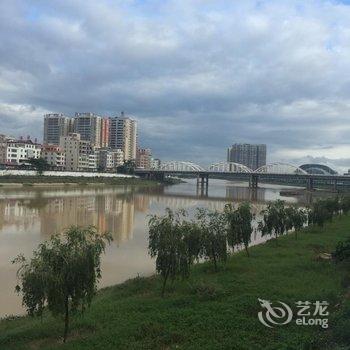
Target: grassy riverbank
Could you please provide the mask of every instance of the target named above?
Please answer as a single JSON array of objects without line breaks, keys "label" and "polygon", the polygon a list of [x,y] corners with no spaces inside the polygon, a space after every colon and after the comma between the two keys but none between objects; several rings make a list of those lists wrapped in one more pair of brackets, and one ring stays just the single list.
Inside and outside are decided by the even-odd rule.
[{"label": "grassy riverbank", "polygon": [[[209,263],[196,265],[189,280],[175,282],[169,286],[164,298],[160,297],[161,281],[158,277],[137,278],[99,292],[90,309],[82,316],[77,316],[72,324],[70,339],[64,346],[60,340],[63,324],[47,314],[42,320],[25,317],[0,322],[0,349],[170,349],[342,349],[346,349],[345,344],[350,344],[350,278],[349,265],[336,265],[332,262],[318,259],[319,252],[332,252],[337,242],[350,236],[350,217],[342,217],[322,228],[314,227],[304,230],[296,241],[293,235],[280,237],[277,247],[274,241],[251,248],[251,257],[247,258],[243,252],[235,255],[215,273]],[[258,303],[258,298],[285,302],[295,310],[295,301],[329,301],[329,329],[323,329],[316,326],[297,326],[293,321],[287,325],[270,328],[263,326],[258,320],[257,315],[261,308]]]},{"label": "grassy riverbank", "polygon": [[66,176],[28,176],[10,175],[0,176],[0,186],[7,187],[14,185],[21,185],[25,187],[33,186],[58,185],[77,185],[99,184],[118,185],[154,185],[158,182],[143,179],[139,178],[127,177],[88,177],[80,176],[82,177]]}]

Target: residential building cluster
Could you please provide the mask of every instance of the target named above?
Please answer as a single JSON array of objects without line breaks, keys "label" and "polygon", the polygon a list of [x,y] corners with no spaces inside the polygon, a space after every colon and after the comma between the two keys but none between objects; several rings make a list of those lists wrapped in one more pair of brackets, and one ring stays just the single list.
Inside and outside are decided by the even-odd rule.
[{"label": "residential building cluster", "polygon": [[231,162],[235,163],[242,164],[253,170],[255,170],[264,165],[266,165],[266,144],[240,144],[236,143],[229,147],[227,151],[227,162]]},{"label": "residential building cluster", "polygon": [[29,137],[17,140],[4,135],[0,135],[0,164],[14,167],[22,165],[31,158],[44,158],[52,169],[58,170],[75,171],[116,171],[118,166],[122,165],[126,161],[134,161],[137,168],[150,168],[159,167],[160,161],[152,158],[151,148],[138,148],[137,121],[123,113],[116,117],[103,117],[93,113],[75,113],[75,117],[70,117],[63,114],[48,114],[44,116],[44,126],[43,145],[36,140],[32,141]]}]

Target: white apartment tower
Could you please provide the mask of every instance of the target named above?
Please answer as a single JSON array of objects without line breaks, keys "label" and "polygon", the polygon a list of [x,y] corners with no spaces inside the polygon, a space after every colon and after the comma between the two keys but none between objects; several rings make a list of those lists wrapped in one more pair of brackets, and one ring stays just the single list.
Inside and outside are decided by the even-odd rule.
[{"label": "white apartment tower", "polygon": [[123,112],[122,112],[120,117],[111,118],[110,125],[110,144],[109,144],[112,149],[120,149],[123,151],[125,160],[136,160],[137,142],[137,124],[136,120],[130,118],[125,116]]},{"label": "white apartment tower", "polygon": [[43,143],[49,145],[47,144],[54,145],[60,145],[60,136],[66,136],[73,131],[73,119],[62,114],[45,114],[44,117],[44,132]]}]

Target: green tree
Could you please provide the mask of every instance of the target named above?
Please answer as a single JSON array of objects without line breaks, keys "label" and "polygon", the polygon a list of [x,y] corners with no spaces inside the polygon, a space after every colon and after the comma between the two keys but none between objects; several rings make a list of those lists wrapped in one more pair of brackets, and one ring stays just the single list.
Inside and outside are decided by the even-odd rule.
[{"label": "green tree", "polygon": [[344,241],[338,242],[338,243],[335,250],[332,254],[332,256],[336,263],[337,262],[346,261],[346,260],[350,261],[350,237],[343,242]]},{"label": "green tree", "polygon": [[166,285],[168,278],[175,279],[176,275],[188,276],[190,272],[191,259],[189,255],[189,249],[184,238],[184,230],[188,228],[188,225],[185,221],[186,213],[183,209],[176,212],[174,212],[167,207],[165,215],[161,216],[155,215],[151,216],[149,222],[149,245],[148,247],[149,253],[152,258],[156,257],[156,271],[163,277],[162,296],[164,296]]},{"label": "green tree", "polygon": [[317,224],[318,226],[323,227],[325,222],[332,219],[332,215],[326,205],[324,200],[319,200],[314,203],[313,203],[312,207],[309,212],[309,217],[308,219],[309,223],[313,224]]},{"label": "green tree", "polygon": [[220,213],[216,211],[210,211],[206,209],[201,208],[198,209],[196,214],[197,224],[201,233],[202,246],[201,249],[201,256],[212,261],[214,265],[215,271],[217,271],[217,263],[220,261],[225,262],[227,259],[227,248],[226,225],[226,218],[224,213]]},{"label": "green tree", "polygon": [[42,175],[44,171],[49,169],[50,167],[50,166],[46,160],[42,158],[32,158],[27,161],[37,170],[38,175]]},{"label": "green tree", "polygon": [[227,239],[228,245],[234,249],[235,246],[243,244],[247,255],[249,258],[249,252],[248,247],[251,241],[251,237],[253,230],[252,224],[253,216],[251,211],[251,207],[249,203],[245,202],[240,204],[236,210],[234,208],[231,204],[227,204],[224,210],[227,222]]},{"label": "green tree", "polygon": [[[202,243],[202,238],[201,231],[199,227],[196,222],[192,221],[183,221],[181,225],[181,230],[183,234],[184,248],[185,246],[186,251],[187,263],[189,267],[188,272],[191,266],[194,262],[194,261],[199,259],[201,253]],[[183,271],[187,271],[184,268]]]},{"label": "green tree", "polygon": [[332,221],[332,220],[334,216],[338,216],[340,213],[340,201],[338,196],[337,196],[333,198],[328,198],[323,200],[324,205],[328,212],[328,220]]},{"label": "green tree", "polygon": [[133,175],[135,172],[136,164],[134,160],[125,160],[123,165],[118,166],[117,168],[117,172],[119,173]]},{"label": "green tree", "polygon": [[106,170],[104,166],[100,165],[97,167],[97,172],[104,172]]},{"label": "green tree", "polygon": [[300,230],[304,227],[304,225],[307,221],[307,213],[305,209],[299,208],[299,209],[293,206],[292,206],[285,208],[286,220],[286,230],[288,231],[294,229],[295,237],[295,239],[297,239],[297,235]]},{"label": "green tree", "polygon": [[344,215],[348,215],[348,214],[350,210],[350,196],[345,196],[340,199],[340,208],[342,212]]},{"label": "green tree", "polygon": [[22,293],[23,303],[26,307],[29,314],[41,316],[46,305],[54,316],[64,315],[64,327],[63,342],[67,339],[71,314],[76,312],[80,308],[83,312],[90,303],[97,290],[97,282],[101,277],[100,258],[105,249],[105,244],[113,239],[109,233],[99,234],[94,227],[81,228],[72,226],[61,235],[54,235],[47,241],[39,245],[38,249],[33,252],[33,256],[29,261],[21,255],[14,259],[13,263],[19,263],[20,267],[17,274],[20,282],[16,287],[17,293]]},{"label": "green tree", "polygon": [[261,213],[263,216],[263,220],[259,222],[259,228],[262,232],[262,236],[267,235],[274,235],[276,240],[276,245],[278,236],[283,235],[286,230],[286,221],[285,202],[281,200],[276,200],[275,202],[269,203],[265,209]]}]

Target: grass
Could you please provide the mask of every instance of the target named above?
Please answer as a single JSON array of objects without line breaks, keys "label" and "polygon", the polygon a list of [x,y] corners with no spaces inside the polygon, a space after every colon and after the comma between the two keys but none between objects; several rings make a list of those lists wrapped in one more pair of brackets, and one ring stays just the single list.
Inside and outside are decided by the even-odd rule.
[{"label": "grass", "polygon": [[[209,262],[194,266],[190,279],[184,281],[178,280],[169,285],[164,299],[160,296],[161,282],[159,277],[136,278],[121,284],[101,290],[86,313],[75,317],[71,327],[70,337],[66,344],[62,344],[63,322],[46,314],[42,320],[28,317],[10,319],[0,322],[0,349],[104,349],[279,349],[347,349],[350,342],[350,281],[349,264],[336,265],[330,261],[324,261],[317,258],[319,252],[331,252],[339,240],[343,240],[350,235],[350,217],[342,217],[322,228],[313,227],[304,230],[295,241],[294,234],[279,238],[278,246],[272,241],[251,248],[251,258],[246,257],[244,252],[236,254],[215,273]],[[261,310],[257,298],[284,302],[291,306],[299,300],[306,301],[327,300],[330,304],[329,328],[325,329],[315,326],[297,326],[294,322],[274,328],[267,328],[258,321],[257,314]]]}]

